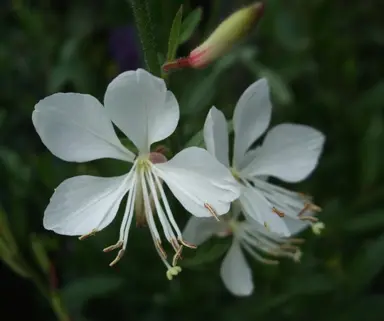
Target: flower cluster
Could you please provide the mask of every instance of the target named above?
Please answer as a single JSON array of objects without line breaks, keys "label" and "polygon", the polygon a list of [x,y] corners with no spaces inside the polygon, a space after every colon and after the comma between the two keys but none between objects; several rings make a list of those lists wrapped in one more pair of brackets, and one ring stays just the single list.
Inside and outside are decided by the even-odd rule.
[{"label": "flower cluster", "polygon": [[[269,264],[276,264],[278,257],[289,257],[296,261],[300,260],[300,251],[297,245],[303,240],[288,238],[310,225],[317,234],[323,226],[313,215],[319,210],[307,196],[293,192],[269,182],[267,178],[272,177],[288,182],[297,182],[306,178],[315,169],[324,141],[323,135],[315,129],[303,125],[283,124],[272,128],[266,135],[261,145],[254,146],[254,142],[261,136],[268,127],[271,116],[271,105],[267,81],[262,79],[251,85],[243,94],[237,104],[233,118],[234,136],[233,161],[229,162],[229,142],[227,124],[223,113],[214,107],[209,111],[204,127],[204,136],[206,148],[192,147],[184,149],[168,160],[163,153],[151,149],[152,145],[169,137],[176,129],[180,115],[178,102],[163,80],[141,69],[121,73],[109,85],[105,93],[103,106],[96,98],[86,94],[68,93],[53,94],[37,103],[32,116],[33,123],[42,141],[54,155],[66,161],[85,162],[103,158],[120,160],[131,164],[128,173],[115,177],[99,177],[83,175],[67,179],[57,187],[44,214],[43,226],[59,234],[75,236],[84,239],[107,227],[116,217],[120,204],[126,195],[126,201],[122,216],[119,236],[115,244],[104,248],[105,252],[117,250],[117,255],[110,265],[117,264],[126,250],[131,224],[135,216],[137,224],[147,225],[156,251],[166,267],[167,278],[171,279],[182,270],[178,263],[183,247],[194,248],[213,235],[224,236],[233,235],[233,243],[222,265],[221,274],[226,287],[236,295],[249,295],[252,291],[252,276],[241,249],[242,248],[257,260]],[[182,234],[176,221],[165,185],[186,210],[193,215]],[[130,151],[121,143],[114,129],[114,124],[136,146],[137,152]],[[174,250],[171,260],[163,246],[163,240],[167,241]]]}]

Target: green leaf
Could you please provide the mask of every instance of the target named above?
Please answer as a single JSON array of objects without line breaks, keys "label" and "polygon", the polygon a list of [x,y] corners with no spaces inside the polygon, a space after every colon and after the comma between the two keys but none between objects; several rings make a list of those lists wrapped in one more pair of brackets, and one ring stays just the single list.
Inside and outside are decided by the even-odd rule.
[{"label": "green leaf", "polygon": [[370,295],[360,299],[352,304],[350,304],[346,310],[341,313],[342,314],[335,317],[331,320],[346,321],[359,321],[364,320],[377,321],[381,321],[383,317],[381,313],[378,313],[378,311],[381,311],[384,304],[384,295]]},{"label": "green leaf", "polygon": [[384,267],[384,234],[375,240],[370,242],[363,247],[355,258],[350,268],[348,280],[350,281],[349,285],[352,292],[357,292],[364,289],[382,270]]},{"label": "green leaf", "polygon": [[179,44],[181,44],[189,40],[190,39],[201,20],[202,16],[202,8],[199,7],[195,9],[183,20],[181,28],[181,33],[180,37]]},{"label": "green leaf", "polygon": [[123,284],[123,279],[118,277],[99,276],[101,277],[90,277],[81,279],[77,279],[75,282],[71,283],[64,287],[61,291],[61,295],[63,300],[69,311],[74,312],[80,312],[86,302],[93,298],[101,296],[116,290]]},{"label": "green leaf", "polygon": [[182,6],[180,6],[180,8],[176,14],[172,24],[168,44],[167,61],[171,61],[175,59],[177,50],[179,45],[180,34],[182,17]]},{"label": "green leaf", "polygon": [[50,271],[50,262],[46,253],[43,243],[39,238],[37,235],[31,235],[30,240],[31,238],[31,245],[36,261],[44,273],[48,275]]},{"label": "green leaf", "polygon": [[277,100],[280,104],[285,105],[289,104],[293,101],[293,96],[292,92],[283,79],[279,74],[263,65],[259,63],[255,62],[253,57],[244,56],[243,59],[245,65],[249,70],[253,74],[258,78],[262,78],[263,77],[267,79],[273,95]]},{"label": "green leaf", "polygon": [[367,232],[369,231],[383,229],[384,225],[384,210],[377,210],[372,212],[364,213],[359,214],[358,217],[350,219],[345,222],[344,227],[347,231],[354,232]]}]

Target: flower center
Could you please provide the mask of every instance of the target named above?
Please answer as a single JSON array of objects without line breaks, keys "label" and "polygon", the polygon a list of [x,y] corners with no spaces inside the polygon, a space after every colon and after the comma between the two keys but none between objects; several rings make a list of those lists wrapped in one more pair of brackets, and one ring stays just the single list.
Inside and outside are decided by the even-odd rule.
[{"label": "flower center", "polygon": [[[177,261],[181,258],[181,253],[184,246],[191,248],[197,247],[183,240],[181,232],[174,218],[162,185],[163,184],[158,171],[153,163],[166,162],[165,155],[156,152],[138,156],[129,174],[131,175],[130,186],[127,199],[126,208],[120,230],[120,236],[117,243],[104,249],[105,253],[116,249],[120,249],[115,260],[111,262],[111,266],[117,263],[123,255],[126,247],[129,231],[129,229],[134,215],[138,226],[147,225],[157,252],[167,269],[166,275],[169,280],[181,272],[181,268],[177,265]],[[170,264],[167,259],[167,254],[162,245],[162,240],[155,221],[155,215],[159,220],[165,237],[175,252]]]},{"label": "flower center", "polygon": [[236,168],[232,167],[230,167],[230,169],[231,173],[236,180],[241,183],[241,177],[239,172]]}]

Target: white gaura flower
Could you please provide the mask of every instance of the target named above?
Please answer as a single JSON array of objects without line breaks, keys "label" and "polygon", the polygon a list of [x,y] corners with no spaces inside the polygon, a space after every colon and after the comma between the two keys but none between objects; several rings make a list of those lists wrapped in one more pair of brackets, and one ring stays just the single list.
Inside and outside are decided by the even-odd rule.
[{"label": "white gaura flower", "polygon": [[294,192],[270,183],[266,180],[270,176],[289,183],[301,181],[310,175],[317,165],[325,139],[323,134],[317,130],[308,126],[293,124],[280,124],[268,131],[262,143],[254,149],[250,149],[253,144],[266,130],[270,122],[272,106],[270,100],[268,83],[264,78],[249,86],[239,100],[235,108],[233,117],[234,137],[233,160],[231,167],[229,160],[228,132],[226,119],[222,112],[213,107],[208,114],[204,127],[204,138],[207,150],[217,158],[222,164],[231,169],[234,176],[242,185],[240,200],[243,213],[248,217],[262,224],[269,230],[284,236],[295,234],[310,224],[316,234],[325,226],[311,215],[320,209],[312,203],[310,198],[302,194]]},{"label": "white gaura flower", "polygon": [[[122,73],[110,83],[104,96],[104,106],[95,98],[89,95],[73,93],[58,93],[41,100],[35,107],[32,117],[33,123],[42,141],[54,155],[66,161],[83,162],[104,158],[111,158],[134,163],[128,173],[122,176],[106,178],[83,175],[71,178],[61,183],[55,191],[45,212],[43,223],[45,228],[64,235],[78,235],[83,239],[108,226],[116,216],[122,198],[128,193],[127,200],[117,243],[104,249],[105,252],[119,248],[118,255],[111,265],[115,264],[122,256],[126,248],[130,226],[135,212],[135,203],[143,206],[143,217],[138,219],[147,223],[157,251],[167,268],[167,277],[170,279],[182,269],[175,265],[183,246],[194,247],[194,245],[185,242],[171,210],[162,184],[163,180],[186,210],[198,217],[205,217],[221,215],[228,212],[231,202],[239,196],[239,187],[229,171],[205,150],[194,147],[183,150],[168,161],[160,153],[151,153],[150,148],[153,143],[163,140],[173,133],[179,120],[179,106],[173,94],[167,90],[163,80],[154,76],[141,69]],[[156,212],[165,237],[176,252],[172,265],[168,263],[159,232],[154,219],[154,212]],[[139,151],[137,156],[121,144],[114,130],[112,122],[133,142]]]},{"label": "white gaura flower", "polygon": [[[221,265],[220,273],[224,284],[231,293],[237,296],[247,296],[252,294],[254,288],[251,269],[248,264],[244,255],[243,250],[249,254],[249,256],[265,264],[279,264],[278,257],[287,257],[292,259],[296,262],[300,260],[301,254],[298,244],[303,243],[302,239],[285,238],[266,230],[264,226],[250,220],[240,220],[238,211],[235,215],[227,215],[219,222],[211,218],[196,218],[192,217],[188,222],[183,233],[184,239],[197,245],[201,244],[213,236],[225,237],[232,236],[232,243]],[[264,256],[274,257],[272,259],[268,258]]]}]

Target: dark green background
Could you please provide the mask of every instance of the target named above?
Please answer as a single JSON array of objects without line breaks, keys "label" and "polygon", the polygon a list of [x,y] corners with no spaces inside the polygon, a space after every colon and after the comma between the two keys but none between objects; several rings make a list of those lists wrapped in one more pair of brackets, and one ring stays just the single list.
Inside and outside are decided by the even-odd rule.
[{"label": "dark green background", "polygon": [[[323,209],[321,217],[328,229],[318,238],[307,231],[302,264],[283,262],[277,268],[254,263],[255,294],[247,299],[233,298],[225,289],[219,276],[221,246],[212,241],[196,252],[187,251],[184,271],[172,283],[166,280],[163,266],[153,250],[148,230],[132,228],[126,256],[113,270],[107,266],[113,255],[102,254],[101,248],[116,242],[118,222],[88,241],[80,242],[75,238],[58,236],[42,229],[42,216],[53,190],[63,179],[81,173],[98,174],[106,176],[124,172],[126,165],[116,161],[102,160],[83,165],[66,163],[52,156],[42,144],[31,123],[31,115],[35,102],[56,91],[74,91],[88,93],[102,99],[107,83],[120,71],[108,48],[108,39],[114,28],[133,23],[129,3],[123,0],[96,1],[2,0],[0,8],[0,203],[9,220],[22,255],[37,268],[30,247],[30,235],[35,234],[42,240],[57,271],[59,288],[72,321],[138,320],[149,321],[174,320],[276,320],[383,321],[384,292],[384,232],[384,131],[384,42],[383,1],[362,0],[269,0],[262,20],[253,34],[218,63],[204,70],[188,70],[172,74],[170,85],[179,101],[182,112],[181,126],[172,141],[172,148],[181,147],[201,128],[208,110],[213,104],[231,117],[237,99],[246,87],[261,76],[269,78],[274,104],[273,123],[298,122],[319,128],[327,137],[325,149],[318,168],[308,180],[291,188],[312,194]],[[159,52],[165,56],[170,25],[179,5],[183,2],[185,15],[197,6],[203,7],[203,19],[192,38],[180,48],[178,55],[185,55],[202,41],[218,22],[247,1],[212,1],[152,0],[151,5]],[[0,262],[0,321],[56,320],[49,305],[28,279],[22,278]],[[175,201],[174,206],[179,222],[184,223],[188,218]]]}]

